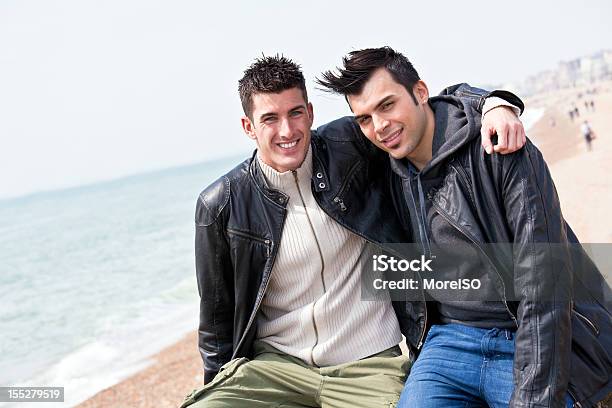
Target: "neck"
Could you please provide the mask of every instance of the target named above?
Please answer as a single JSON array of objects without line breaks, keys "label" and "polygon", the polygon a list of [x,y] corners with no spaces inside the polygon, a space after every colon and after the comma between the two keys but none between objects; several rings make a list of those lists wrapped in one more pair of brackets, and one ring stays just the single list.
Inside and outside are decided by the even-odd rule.
[{"label": "neck", "polygon": [[312,174],[312,153],[310,147],[309,148],[306,155],[299,168],[293,169],[278,169],[269,165],[257,154],[257,160],[264,176],[270,187],[284,191],[290,186],[294,186],[295,182],[294,175],[291,173],[295,172],[300,180],[304,180],[305,183],[309,184]]},{"label": "neck", "polygon": [[408,155],[406,157],[420,172],[432,158],[432,153],[433,139],[435,127],[435,120],[433,111],[428,103],[424,107],[425,115],[424,133],[417,147]]}]

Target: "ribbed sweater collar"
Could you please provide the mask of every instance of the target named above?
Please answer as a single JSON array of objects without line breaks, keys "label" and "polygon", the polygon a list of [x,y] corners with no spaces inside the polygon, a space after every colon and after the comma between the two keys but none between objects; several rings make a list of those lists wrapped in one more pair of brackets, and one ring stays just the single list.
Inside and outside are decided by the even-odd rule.
[{"label": "ribbed sweater collar", "polygon": [[[280,190],[284,192],[288,192],[295,187],[295,180],[292,171],[280,172],[263,162],[258,153],[257,156],[258,163],[268,183],[269,187]],[[297,174],[300,184],[304,183],[309,186],[312,175],[312,154],[310,146],[309,147],[306,156],[301,166],[296,169]]]}]

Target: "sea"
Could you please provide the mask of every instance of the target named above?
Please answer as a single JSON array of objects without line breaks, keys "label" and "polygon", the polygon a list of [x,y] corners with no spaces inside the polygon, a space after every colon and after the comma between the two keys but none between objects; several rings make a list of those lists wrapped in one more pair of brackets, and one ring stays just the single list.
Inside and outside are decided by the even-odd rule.
[{"label": "sea", "polygon": [[[65,402],[60,406],[72,406],[150,364],[152,355],[197,329],[199,307],[194,262],[194,214],[196,201],[200,191],[245,158],[247,155],[148,173],[76,188],[35,194],[24,197],[0,201],[0,386],[61,386],[65,388]],[[24,402],[13,406],[24,407]]]}]

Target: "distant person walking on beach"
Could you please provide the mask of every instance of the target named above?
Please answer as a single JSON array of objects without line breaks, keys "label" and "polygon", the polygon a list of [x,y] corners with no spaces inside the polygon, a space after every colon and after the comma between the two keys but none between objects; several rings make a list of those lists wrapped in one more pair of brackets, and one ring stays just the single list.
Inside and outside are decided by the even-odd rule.
[{"label": "distant person walking on beach", "polygon": [[584,103],[585,109],[587,112],[590,111],[594,112],[595,110],[594,102],[593,100],[587,101],[589,100],[585,100]]},{"label": "distant person walking on beach", "polygon": [[581,132],[585,140],[587,146],[587,150],[590,151],[592,150],[592,141],[595,137],[595,135],[588,121],[586,120],[585,119],[581,125]]}]

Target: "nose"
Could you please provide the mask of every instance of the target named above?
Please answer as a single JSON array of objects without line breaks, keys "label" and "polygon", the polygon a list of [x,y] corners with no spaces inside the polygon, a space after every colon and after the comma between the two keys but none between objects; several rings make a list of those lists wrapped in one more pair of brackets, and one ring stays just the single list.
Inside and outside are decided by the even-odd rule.
[{"label": "nose", "polygon": [[374,115],[372,116],[372,120],[374,127],[374,129],[377,135],[384,135],[385,132],[389,125],[389,121],[379,115]]},{"label": "nose", "polygon": [[282,118],[281,120],[280,118],[279,129],[279,136],[282,138],[290,138],[292,134],[292,129],[290,121],[288,118]]}]

